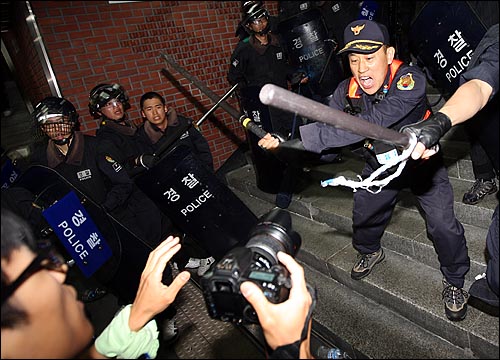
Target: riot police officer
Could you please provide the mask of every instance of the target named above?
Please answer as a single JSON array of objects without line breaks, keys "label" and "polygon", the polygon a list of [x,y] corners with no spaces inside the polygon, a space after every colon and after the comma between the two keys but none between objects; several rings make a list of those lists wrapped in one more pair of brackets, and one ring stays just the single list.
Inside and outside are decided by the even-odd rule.
[{"label": "riot police officer", "polygon": [[[73,104],[64,98],[52,97],[47,97],[36,106],[32,116],[40,128],[48,136],[48,141],[44,150],[34,151],[31,161],[54,169],[74,186],[100,205],[108,212],[118,211],[126,207],[126,200],[133,191],[134,184],[120,163],[107,154],[99,152],[96,138],[76,130],[78,114]],[[105,186],[108,181],[112,186]]]},{"label": "riot police officer", "polygon": [[[289,63],[285,49],[281,43],[281,38],[272,32],[269,20],[269,13],[260,1],[244,1],[242,8],[243,17],[239,26],[245,29],[249,35],[249,37],[239,41],[231,56],[228,77],[229,82],[233,85],[240,83],[240,100],[242,109],[251,119],[265,130],[285,139],[295,136],[298,125],[298,119],[292,114],[276,108],[269,108],[261,103],[258,96],[263,85],[270,83],[288,89],[289,85],[293,86],[309,81],[304,73],[296,71]],[[260,189],[270,193],[277,193],[276,205],[282,208],[287,208],[291,200],[298,169],[289,167],[266,154],[256,145],[258,140],[253,134],[248,133],[248,138],[254,158],[255,171],[257,176],[257,184]]]},{"label": "riot police officer", "polygon": [[124,88],[120,85],[115,83],[111,84],[104,83],[96,86],[90,91],[88,104],[91,115],[101,118],[100,125],[96,132],[96,136],[99,140],[99,146],[105,151],[119,151],[113,155],[125,168],[128,174],[132,177],[142,169],[137,162],[140,151],[138,144],[139,140],[135,123],[128,118],[127,111],[130,107],[129,98]]}]

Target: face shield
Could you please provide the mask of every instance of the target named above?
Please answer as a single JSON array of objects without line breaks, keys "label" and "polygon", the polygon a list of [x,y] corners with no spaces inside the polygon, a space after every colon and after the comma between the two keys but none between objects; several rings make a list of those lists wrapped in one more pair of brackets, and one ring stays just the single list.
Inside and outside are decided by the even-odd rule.
[{"label": "face shield", "polygon": [[52,140],[59,145],[63,145],[67,143],[71,137],[73,133],[74,123],[70,121],[68,117],[61,114],[47,114],[49,115],[44,115],[42,119],[39,119],[40,126],[43,132]]}]

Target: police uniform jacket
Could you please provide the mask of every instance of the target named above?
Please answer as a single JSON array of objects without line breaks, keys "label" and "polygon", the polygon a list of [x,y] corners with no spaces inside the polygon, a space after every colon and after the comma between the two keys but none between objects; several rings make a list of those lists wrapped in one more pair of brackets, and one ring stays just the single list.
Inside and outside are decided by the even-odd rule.
[{"label": "police uniform jacket", "polygon": [[260,45],[260,42],[253,36],[239,42],[231,57],[231,63],[228,75],[229,82],[233,85],[237,83],[243,83],[245,87],[250,87],[254,86],[261,87],[268,83],[274,84],[286,89],[288,86],[287,79],[291,79],[294,69],[288,62],[286,53],[280,43],[279,37],[275,34],[269,33],[269,41],[267,45]]},{"label": "police uniform jacket", "polygon": [[137,132],[137,126],[131,121],[125,119],[125,125],[121,125],[114,121],[110,120],[102,120],[100,127],[96,132],[96,136],[99,141],[99,145],[100,151],[109,154],[121,164],[123,165],[130,177],[134,175],[135,163],[135,159],[141,154],[138,142],[140,141]]},{"label": "police uniform jacket", "polygon": [[[167,121],[168,125],[164,132],[148,121],[145,122],[143,127],[139,128],[138,133],[144,145],[143,152],[155,153],[164,143],[172,141],[171,148],[182,145],[188,146],[191,150],[194,156],[196,157],[211,170],[213,171],[213,158],[208,143],[201,133],[191,125],[192,120],[176,113],[175,109],[170,108],[167,113]],[[179,136],[176,130],[180,128],[186,128],[187,130]],[[178,136],[177,140],[171,139]]]},{"label": "police uniform jacket", "polygon": [[66,156],[61,153],[53,142],[49,141],[45,151],[36,151],[32,160],[32,163],[46,166],[55,170],[77,189],[97,203],[103,206],[105,210],[112,211],[123,205],[129,197],[133,189],[133,182],[120,164],[111,157],[98,152],[97,141],[95,137],[76,131]]},{"label": "police uniform jacket", "polygon": [[[426,78],[422,71],[415,67],[406,65],[394,59],[399,66],[395,72],[391,75],[391,69],[389,65],[384,85],[375,95],[368,95],[358,87],[351,101],[357,111],[355,116],[384,127],[399,130],[402,126],[420,121],[430,112],[426,95]],[[312,152],[319,153],[327,149],[346,146],[361,141],[365,137],[319,122],[304,125],[299,128],[302,141],[305,149]],[[349,86],[354,84],[350,79],[344,79],[336,89],[328,105],[338,110],[345,111],[351,107],[346,97],[349,96]]]}]

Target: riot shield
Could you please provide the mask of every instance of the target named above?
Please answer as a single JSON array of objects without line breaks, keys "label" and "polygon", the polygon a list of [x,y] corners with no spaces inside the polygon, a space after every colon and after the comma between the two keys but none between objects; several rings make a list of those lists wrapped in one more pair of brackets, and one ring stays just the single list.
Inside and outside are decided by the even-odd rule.
[{"label": "riot shield", "polygon": [[216,176],[197,159],[193,156],[190,148],[186,146],[177,146],[166,153],[153,168],[137,176],[134,180],[139,188],[182,230],[194,239],[211,255],[218,261],[232,248],[245,245],[251,228],[257,223],[257,218],[236,195],[225,186]]},{"label": "riot shield", "polygon": [[[48,219],[46,212],[52,216],[69,217],[65,224],[60,221],[61,229],[55,228],[47,222],[41,226],[41,234],[35,234],[43,238],[49,237],[51,241],[63,255],[65,259],[79,266],[82,273],[87,277],[89,273],[85,267],[92,265],[92,257],[96,255],[96,249],[89,249],[97,244],[102,249],[106,249],[105,243],[109,248],[112,255],[90,275],[99,282],[115,292],[121,298],[129,301],[133,300],[137,291],[141,274],[152,249],[127,229],[126,225],[119,222],[111,215],[105,212],[100,206],[78,190],[53,169],[40,165],[34,165],[27,169],[12,186],[27,188],[35,197],[33,202],[44,210],[44,217]],[[95,232],[101,236],[93,240],[80,238],[72,233],[75,228],[71,229],[71,217],[64,208],[53,209],[67,198],[74,195],[85,211],[84,218],[90,218],[97,228]],[[80,247],[80,251],[69,251],[69,243],[76,250]],[[62,234],[56,231],[61,230]]]},{"label": "riot shield", "polygon": [[332,93],[343,78],[344,78],[341,63],[337,58],[335,54],[337,43],[335,39],[328,39],[328,30],[324,22],[321,11],[317,9],[309,9],[281,22],[278,27],[281,35],[285,43],[291,65],[306,72],[309,78],[307,85],[312,93],[311,97],[323,102],[323,99]]},{"label": "riot shield", "polygon": [[409,37],[409,44],[411,52],[426,70],[432,84],[438,88],[445,99],[449,98],[459,86],[460,74],[466,71],[474,51],[487,29],[466,1],[430,1],[424,6],[411,25]]},{"label": "riot shield", "polygon": [[[286,164],[277,159],[276,157],[258,146],[259,137],[246,130],[246,135],[250,150],[252,155],[252,159],[256,176],[256,183],[258,188],[264,192],[274,194],[278,193],[284,177],[284,172],[286,168]],[[240,89],[240,99],[241,107],[250,119],[267,132],[273,133],[277,130],[273,124],[271,118],[269,107],[261,102],[259,98],[261,87],[247,87]]]}]

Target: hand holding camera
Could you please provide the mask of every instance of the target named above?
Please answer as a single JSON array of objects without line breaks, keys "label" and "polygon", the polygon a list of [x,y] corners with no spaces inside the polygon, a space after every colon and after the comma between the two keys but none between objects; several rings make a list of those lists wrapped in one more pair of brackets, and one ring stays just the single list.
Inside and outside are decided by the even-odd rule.
[{"label": "hand holding camera", "polygon": [[277,255],[279,251],[295,256],[300,247],[301,241],[299,234],[291,229],[291,217],[287,211],[277,208],[262,217],[254,228],[250,231],[249,239],[244,247],[237,247],[231,250],[208,272],[201,279],[201,285],[208,312],[212,318],[224,321],[229,321],[239,324],[259,322],[255,311],[242,295],[240,291],[240,284],[248,280],[253,282],[259,286],[268,300],[274,303],[279,303],[284,301],[288,298],[291,282],[288,271],[285,267],[280,264]]},{"label": "hand holding camera", "polygon": [[[284,302],[275,304],[269,301],[260,288],[255,283],[248,281],[242,283],[240,287],[242,294],[255,310],[259,319],[259,322],[262,327],[268,345],[274,350],[278,347],[285,345],[294,343],[300,339],[312,302],[312,298],[307,288],[304,276],[304,270],[291,256],[283,252],[278,252],[278,258],[281,263],[285,265],[289,272],[291,277],[292,287],[289,294],[289,298]],[[309,336],[300,346],[301,351],[309,351],[310,347],[310,341]],[[309,319],[308,327],[311,327],[311,319]]]}]

